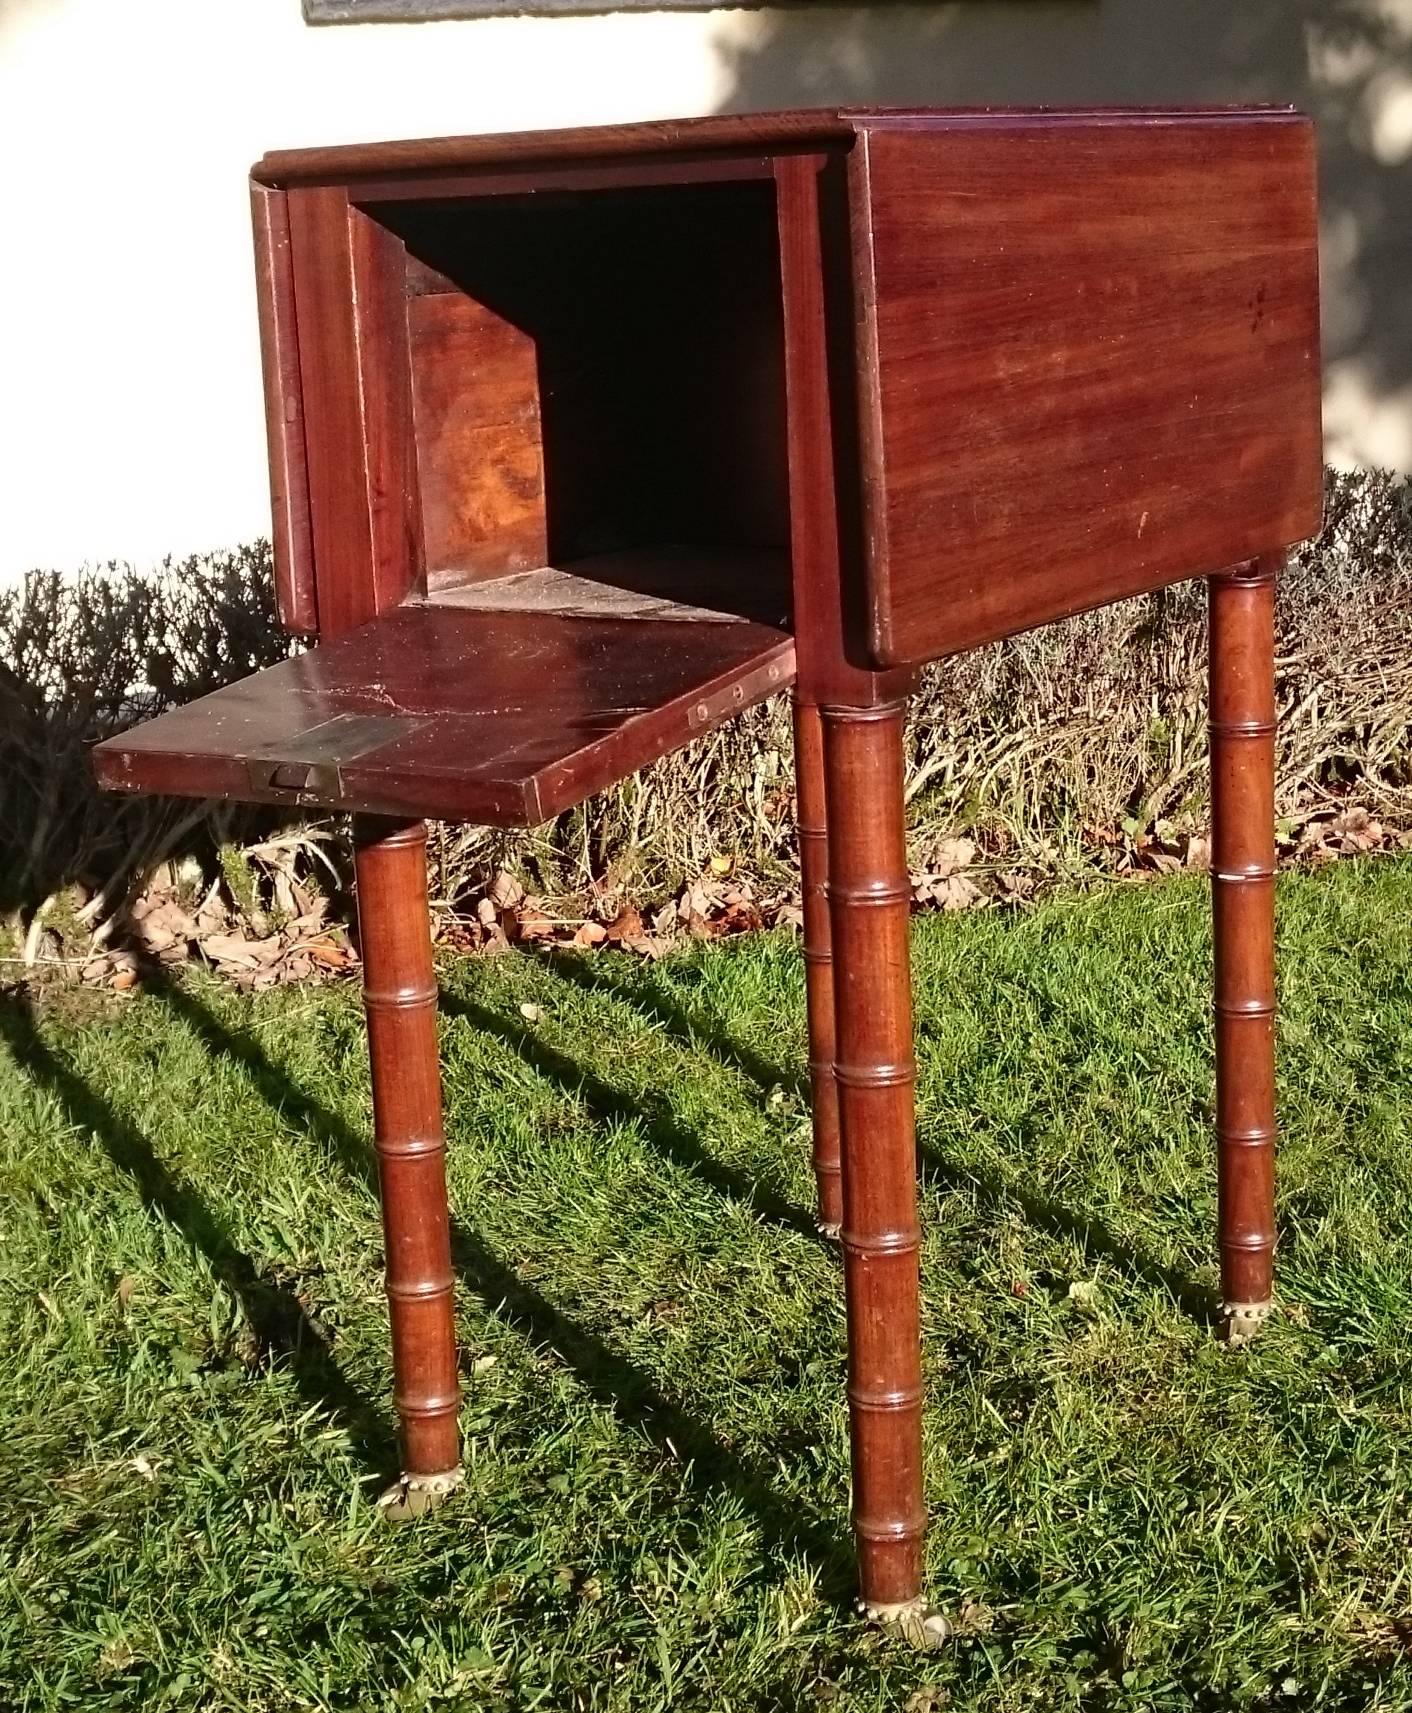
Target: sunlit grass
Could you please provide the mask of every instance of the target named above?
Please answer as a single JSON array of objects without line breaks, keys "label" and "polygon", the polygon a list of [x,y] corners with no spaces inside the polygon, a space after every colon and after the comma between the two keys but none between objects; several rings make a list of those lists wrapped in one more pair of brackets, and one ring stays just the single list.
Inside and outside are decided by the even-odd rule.
[{"label": "sunlit grass", "polygon": [[962,1632],[944,1654],[919,1658],[869,1632],[851,1613],[839,1258],[811,1229],[800,961],[792,939],[766,935],[644,966],[612,953],[556,965],[518,956],[442,968],[468,1483],[454,1505],[406,1531],[380,1526],[370,1502],[395,1464],[361,1017],[354,989],[276,992],[249,1002],[206,980],[91,1015],[0,1000],[0,1493],[0,1704],[22,1708],[693,1708],[1412,1707],[1412,1416],[1412,864],[1385,862],[1281,880],[1281,1317],[1246,1355],[1214,1342],[1207,900],[1194,880],[1051,901],[1024,916],[927,917],[916,924],[928,1392],[929,1589]]}]

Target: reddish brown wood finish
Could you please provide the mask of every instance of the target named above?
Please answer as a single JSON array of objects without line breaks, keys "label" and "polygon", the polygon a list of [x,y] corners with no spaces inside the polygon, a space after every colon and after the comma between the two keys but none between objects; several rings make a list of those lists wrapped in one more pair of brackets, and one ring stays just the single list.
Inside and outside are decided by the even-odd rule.
[{"label": "reddish brown wood finish", "polygon": [[863,706],[894,700],[910,687],[911,673],[880,673],[857,661],[857,611],[850,611],[849,593],[861,589],[864,557],[857,480],[856,386],[853,306],[849,276],[846,186],[837,158],[805,155],[780,159],[776,173],[788,424],[790,528],[794,630],[797,642],[800,693],[805,702]]},{"label": "reddish brown wood finish", "polygon": [[[1223,1291],[1234,1320],[1268,1302],[1273,1231],[1271,554],[1318,527],[1320,490],[1312,155],[1308,123],[1284,109],[887,112],[839,109],[512,136],[457,138],[270,155],[254,170],[258,257],[282,622],[322,638],[317,650],[98,748],[107,786],[517,825],[549,817],[788,682],[798,650],[797,753],[820,1220],[843,1216],[855,1509],[864,1600],[884,1614],[918,1599],[923,1535],[918,1268],[901,706],[914,664],[1181,577],[1260,560],[1211,579],[1218,1097]],[[411,1472],[439,1474],[455,1465],[455,1378],[429,942],[418,828],[361,820],[357,859],[398,1376]]]},{"label": "reddish brown wood finish", "polygon": [[[618,162],[665,161],[689,166],[712,156],[845,149],[855,140],[860,124],[881,119],[926,128],[941,122],[982,126],[1019,119],[1039,127],[1074,113],[1132,126],[1190,114],[1192,108],[1108,107],[1028,109],[999,108],[939,109],[849,107],[777,111],[588,127],[381,142],[270,152],[251,170],[256,181],[274,186],[331,183],[361,187],[361,181],[396,177],[421,178],[435,194],[438,174]],[[1289,112],[1288,108],[1214,107],[1199,109],[1205,113],[1250,116],[1264,111]]]},{"label": "reddish brown wood finish", "polygon": [[909,941],[909,887],[903,805],[903,704],[864,709],[826,707],[822,711],[829,827],[829,887],[837,1034],[835,1067],[842,1139],[843,1245],[848,1319],[849,1397],[853,1458],[853,1511],[863,1601],[873,1608],[899,1607],[919,1598],[925,1518],[922,1479],[919,1259]]},{"label": "reddish brown wood finish", "polygon": [[437,993],[432,960],[426,887],[425,826],[420,822],[399,823],[364,817],[355,821],[354,840],[358,910],[386,1256],[386,1287],[391,1315],[396,1405],[402,1425],[404,1472],[415,1477],[442,1474],[459,1467],[458,1392],[450,1237],[436,1024]]},{"label": "reddish brown wood finish", "polygon": [[1064,615],[1282,548],[1317,531],[1322,501],[1315,183],[1312,126],[1294,113],[1188,113],[1135,122],[1089,114],[865,125],[850,162],[859,304],[868,557],[867,628],[871,658],[879,665],[916,663],[1001,638]]},{"label": "reddish brown wood finish", "polygon": [[534,168],[667,158],[689,162],[706,155],[848,145],[854,134],[854,122],[838,109],[754,114],[448,138],[423,139],[269,152],[251,170],[256,181],[278,187],[310,183],[354,184],[403,176],[435,184],[437,174],[471,171],[479,173],[507,167]]},{"label": "reddish brown wood finish", "polygon": [[635,159],[587,165],[508,167],[499,169],[361,179],[349,183],[360,204],[389,214],[397,204],[485,201],[528,194],[541,198],[552,192],[587,193],[657,188],[684,189],[690,186],[739,182],[772,177],[774,159],[752,153],[730,153],[711,158],[682,157],[654,160]]},{"label": "reddish brown wood finish", "polygon": [[835,1005],[828,895],[828,836],[822,726],[819,709],[796,696],[794,700],[794,746],[797,802],[796,823],[799,846],[803,904],[803,953],[805,968],[813,1149],[819,1229],[830,1236],[840,1233],[843,1217],[837,1084],[834,1077],[835,1039]]},{"label": "reddish brown wood finish", "polygon": [[286,195],[252,182],[251,193],[272,511],[272,533],[277,611],[283,628],[296,634],[311,635],[318,631],[318,619],[308,501],[308,482],[292,259]]},{"label": "reddish brown wood finish", "polygon": [[1210,681],[1219,1233],[1223,1300],[1236,1332],[1271,1301],[1274,1248],[1275,1030],[1274,899],[1275,876],[1274,771],[1276,707],[1274,681],[1274,594],[1278,559],[1268,558],[1210,578]]},{"label": "reddish brown wood finish", "polygon": [[343,189],[300,189],[288,196],[318,617],[322,636],[332,638],[399,604],[421,579],[420,524],[415,502],[411,399],[405,299],[405,256],[402,245],[387,229],[350,205]]},{"label": "reddish brown wood finish", "polygon": [[408,605],[319,648],[181,707],[96,747],[95,764],[104,787],[509,825],[536,825],[790,684],[793,644],[777,630],[739,620],[596,616],[585,613]]},{"label": "reddish brown wood finish", "polygon": [[525,331],[447,283],[442,290],[412,294],[408,303],[413,396],[428,590],[474,582],[548,564],[544,470],[534,339]]}]

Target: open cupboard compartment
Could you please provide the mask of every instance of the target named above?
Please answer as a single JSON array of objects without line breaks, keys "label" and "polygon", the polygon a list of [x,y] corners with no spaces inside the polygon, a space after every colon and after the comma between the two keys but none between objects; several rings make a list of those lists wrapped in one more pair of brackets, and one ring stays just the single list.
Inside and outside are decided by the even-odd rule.
[{"label": "open cupboard compartment", "polygon": [[277,392],[271,423],[300,425],[299,458],[285,464],[306,483],[308,529],[282,548],[310,563],[282,567],[281,586],[308,589],[315,622],[287,624],[320,633],[314,649],[99,747],[99,774],[109,787],[508,824],[537,822],[627,775],[791,681],[793,671],[784,346],[775,186],[769,177],[346,200],[323,190],[290,193],[284,328],[266,318],[266,372]]},{"label": "open cupboard compartment", "polygon": [[633,610],[625,596],[644,596],[648,612],[662,602],[787,627],[790,612],[789,531],[783,334],[774,184],[766,178],[717,182],[510,194],[372,205],[364,211],[394,237],[402,254],[420,552],[418,587],[426,601],[480,606],[602,603],[609,611]]}]

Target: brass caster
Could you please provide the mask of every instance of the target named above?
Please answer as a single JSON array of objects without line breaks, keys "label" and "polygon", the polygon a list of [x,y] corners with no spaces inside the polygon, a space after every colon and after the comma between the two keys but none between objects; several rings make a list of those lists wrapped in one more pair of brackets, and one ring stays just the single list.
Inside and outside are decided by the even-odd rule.
[{"label": "brass caster", "polygon": [[953,1635],[953,1626],[940,1610],[928,1604],[924,1597],[919,1596],[912,1600],[898,1603],[878,1603],[860,1602],[861,1609],[869,1620],[880,1625],[886,1632],[918,1651],[934,1651],[943,1646]]},{"label": "brass caster", "polygon": [[1249,1343],[1259,1332],[1272,1313],[1273,1306],[1270,1301],[1260,1303],[1227,1303],[1222,1305],[1225,1342],[1233,1348]]},{"label": "brass caster", "polygon": [[403,1474],[378,1498],[377,1507],[382,1520],[394,1525],[407,1524],[436,1509],[447,1501],[463,1482],[463,1470],[458,1466],[452,1470],[430,1475]]},{"label": "brass caster", "polygon": [[841,1239],[842,1222],[828,1222],[820,1220],[816,1222],[816,1230],[819,1235],[828,1241],[837,1242]]}]

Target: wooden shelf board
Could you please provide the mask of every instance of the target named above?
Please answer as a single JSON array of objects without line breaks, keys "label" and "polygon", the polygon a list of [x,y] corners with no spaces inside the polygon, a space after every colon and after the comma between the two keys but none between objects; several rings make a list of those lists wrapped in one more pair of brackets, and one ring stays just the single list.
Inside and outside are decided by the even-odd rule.
[{"label": "wooden shelf board", "polygon": [[782,629],[787,627],[790,586],[787,552],[775,549],[729,550],[676,546],[601,554],[488,579],[440,585],[426,597],[426,604],[493,612],[522,611],[568,616],[636,618],[682,622],[738,623],[745,619]]},{"label": "wooden shelf board", "polygon": [[517,826],[536,824],[637,770],[793,681],[793,639],[747,619],[640,612],[628,617],[531,605],[496,610],[442,601],[403,606],[346,635],[108,740],[94,751],[99,780],[106,788]]}]

